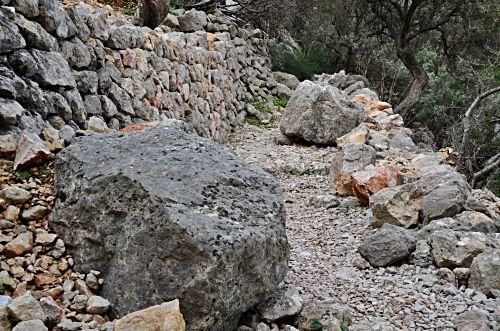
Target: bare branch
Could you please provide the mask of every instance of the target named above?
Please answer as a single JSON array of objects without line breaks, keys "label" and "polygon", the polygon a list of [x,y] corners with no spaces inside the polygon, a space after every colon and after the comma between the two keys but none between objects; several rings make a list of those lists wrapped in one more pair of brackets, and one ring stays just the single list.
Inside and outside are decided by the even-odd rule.
[{"label": "bare branch", "polygon": [[474,174],[473,177],[471,184],[472,187],[476,187],[479,182],[490,174],[497,168],[500,166],[500,153],[498,153],[487,161],[482,169]]}]

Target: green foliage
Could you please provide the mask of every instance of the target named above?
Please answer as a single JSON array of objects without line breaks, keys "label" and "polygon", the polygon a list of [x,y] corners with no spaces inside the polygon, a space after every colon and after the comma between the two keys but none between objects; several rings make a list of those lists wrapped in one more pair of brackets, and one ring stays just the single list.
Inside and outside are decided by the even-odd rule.
[{"label": "green foliage", "polygon": [[135,16],[134,15],[137,9],[137,7],[132,7],[134,8],[126,8],[122,9],[122,13],[125,15],[131,16]]},{"label": "green foliage", "polygon": [[246,123],[250,125],[253,125],[258,126],[262,125],[262,122],[255,116],[251,114],[247,114],[247,115],[244,120],[244,123]]},{"label": "green foliage", "polygon": [[319,331],[323,330],[323,325],[318,321],[313,321],[310,326],[310,329],[313,331]]},{"label": "green foliage", "polygon": [[183,9],[183,6],[182,5],[177,3],[177,1],[173,0],[175,1],[171,1],[170,4],[169,13],[173,14],[174,11],[178,9]]},{"label": "green foliage", "polygon": [[262,113],[267,113],[272,114],[272,110],[266,105],[260,102],[258,102],[254,103],[254,105],[257,110]]},{"label": "green foliage", "polygon": [[31,172],[27,171],[17,171],[17,174],[19,178],[26,181],[30,179],[33,175]]},{"label": "green foliage", "polygon": [[277,98],[277,99],[272,100],[273,105],[277,107],[281,107],[285,108],[287,106],[288,100],[281,99]]},{"label": "green foliage", "polygon": [[326,53],[320,48],[315,46],[311,43],[305,45],[302,49],[294,49],[292,50],[277,44],[271,46],[271,52],[276,69],[277,70],[289,73],[295,75],[300,81],[309,79],[316,74],[325,73],[332,73],[332,69]]}]

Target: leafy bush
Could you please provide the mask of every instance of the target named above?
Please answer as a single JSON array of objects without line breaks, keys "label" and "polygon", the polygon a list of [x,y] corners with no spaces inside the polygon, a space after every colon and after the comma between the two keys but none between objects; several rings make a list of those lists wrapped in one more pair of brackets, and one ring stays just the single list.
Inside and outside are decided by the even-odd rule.
[{"label": "leafy bush", "polygon": [[126,8],[122,9],[122,13],[125,15],[131,16],[135,16],[134,15],[137,9],[137,7],[132,7],[134,8]]},{"label": "leafy bush", "polygon": [[310,79],[314,74],[328,73],[332,73],[332,68],[327,55],[323,50],[309,43],[305,45],[302,49],[294,49],[292,50],[278,44],[272,45],[270,50],[273,58],[275,69],[295,75],[300,81]]}]

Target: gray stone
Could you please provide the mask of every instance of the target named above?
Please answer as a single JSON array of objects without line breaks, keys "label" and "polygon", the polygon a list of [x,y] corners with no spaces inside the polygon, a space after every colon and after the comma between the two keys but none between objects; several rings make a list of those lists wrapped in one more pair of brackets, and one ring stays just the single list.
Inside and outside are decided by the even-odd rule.
[{"label": "gray stone", "polygon": [[435,171],[430,170],[419,179],[417,183],[424,191],[424,196],[422,206],[422,213],[424,220],[429,221],[436,219],[447,217],[452,217],[464,210],[466,205],[466,202],[471,193],[471,189],[465,177],[453,170],[451,172],[445,168],[438,166]]},{"label": "gray stone", "polygon": [[99,296],[91,296],[88,300],[86,305],[86,309],[87,313],[94,314],[103,314],[107,312],[109,310],[110,306],[110,302],[107,300]]},{"label": "gray stone", "polygon": [[48,329],[41,320],[31,320],[27,321],[23,321],[17,324],[12,330],[13,331],[48,331]]},{"label": "gray stone", "polygon": [[107,119],[109,119],[119,114],[117,108],[113,102],[105,95],[101,95],[100,98],[103,112],[103,116]]},{"label": "gray stone", "polygon": [[9,55],[9,63],[11,67],[16,68],[16,73],[21,75],[32,76],[36,71],[37,66],[34,58],[26,49],[21,49],[16,51]]},{"label": "gray stone", "polygon": [[292,90],[286,86],[280,83],[277,83],[276,86],[276,96],[281,99],[287,100],[290,99],[293,93],[293,90]]},{"label": "gray stone", "polygon": [[416,249],[416,239],[405,229],[389,224],[385,224],[376,233],[365,238],[358,251],[373,267],[383,267],[397,264],[405,260]]},{"label": "gray stone", "polygon": [[19,77],[11,70],[5,67],[0,67],[0,97],[3,97],[11,99],[15,99],[18,94],[18,90],[21,89],[26,88],[26,85],[23,80]]},{"label": "gray stone", "polygon": [[105,43],[105,45],[111,48],[121,50],[129,48],[138,48],[142,46],[145,40],[145,29],[137,27],[128,25],[120,26],[113,25],[110,29],[110,34],[109,38]]},{"label": "gray stone", "polygon": [[39,15],[39,1],[37,0],[12,0],[11,5],[15,8],[17,12],[27,17],[31,18],[35,17]]},{"label": "gray stone", "polygon": [[25,111],[23,107],[16,101],[2,98],[0,98],[0,118],[1,122],[0,126],[12,126],[17,124],[21,116]]},{"label": "gray stone", "polygon": [[303,81],[294,92],[286,107],[280,123],[280,129],[286,135],[317,144],[335,144],[336,139],[348,133],[360,123],[364,115],[363,111],[346,100],[339,90],[329,85],[325,86],[309,81]]},{"label": "gray stone", "polygon": [[33,206],[33,207],[23,210],[22,214],[22,218],[25,220],[30,221],[35,221],[39,220],[45,216],[47,212],[47,208],[45,206],[37,205]]},{"label": "gray stone", "polygon": [[84,99],[84,103],[86,111],[87,114],[92,116],[95,115],[101,115],[102,113],[102,108],[100,98],[96,95],[86,95]]},{"label": "gray stone", "polygon": [[110,88],[109,95],[109,96],[118,108],[120,112],[127,114],[134,115],[135,115],[135,113],[132,107],[132,103],[130,97],[127,92],[114,83],[112,83]]},{"label": "gray stone", "polygon": [[435,231],[431,236],[431,240],[432,252],[436,265],[440,267],[456,268],[457,267],[469,267],[476,256],[487,250],[489,241],[485,234],[476,232],[462,232],[450,230]]},{"label": "gray stone", "polygon": [[472,309],[461,314],[457,316],[454,322],[457,331],[486,331],[490,330],[488,316],[479,310],[477,309]]},{"label": "gray stone", "polygon": [[12,303],[7,306],[10,315],[14,318],[20,321],[38,320],[45,321],[47,317],[42,308],[39,302],[32,296],[30,290],[24,294],[14,299]]},{"label": "gray stone", "polygon": [[39,24],[35,22],[25,19],[23,16],[17,15],[15,21],[21,33],[30,47],[32,47],[47,51],[58,51],[58,44],[56,39],[51,35]]},{"label": "gray stone", "polygon": [[433,264],[433,258],[431,252],[431,248],[429,244],[428,245],[427,240],[418,240],[416,244],[416,248],[414,252],[411,254],[410,258],[410,262],[415,265],[423,267],[427,267]]},{"label": "gray stone", "polygon": [[493,297],[500,297],[500,249],[497,248],[491,251],[480,254],[473,259],[470,269],[469,286],[484,293],[488,296]]},{"label": "gray stone", "polygon": [[413,141],[410,135],[412,131],[406,128],[397,128],[399,129],[394,129],[389,132],[391,136],[389,143],[389,148],[393,148],[400,149],[412,152],[417,152],[417,147]]},{"label": "gray stone", "polygon": [[177,17],[179,23],[180,29],[184,32],[193,32],[197,31],[202,30],[207,26],[209,20],[207,15],[202,11],[197,11],[193,9],[188,11],[183,15]]},{"label": "gray stone", "polygon": [[76,82],[76,85],[80,93],[84,95],[89,94],[93,94],[93,95],[97,94],[98,82],[98,74],[93,71],[88,70],[84,71],[73,71]]},{"label": "gray stone", "polygon": [[77,89],[72,89],[70,90],[64,90],[63,94],[69,105],[71,109],[72,113],[72,120],[78,124],[80,128],[85,129],[87,115],[84,106],[83,100],[80,94]]},{"label": "gray stone", "polygon": [[59,134],[60,138],[64,140],[65,144],[67,145],[71,144],[73,140],[75,137],[75,132],[73,128],[71,126],[65,125],[59,130]]},{"label": "gray stone", "polygon": [[397,329],[390,323],[384,319],[379,317],[375,317],[373,321],[367,321],[365,320],[355,324],[349,327],[349,331],[396,331],[400,329]]},{"label": "gray stone", "polygon": [[0,198],[4,199],[7,203],[18,204],[22,204],[26,202],[31,198],[31,194],[26,190],[17,186],[13,185],[5,185],[0,192]]},{"label": "gray stone", "polygon": [[227,149],[174,127],[153,129],[125,134],[93,135],[81,138],[59,153],[55,165],[57,196],[61,197],[51,215],[50,224],[66,243],[71,253],[83,271],[101,270],[105,279],[101,294],[111,302],[114,316],[118,316],[162,302],[169,298],[179,298],[189,329],[235,328],[240,314],[270,296],[284,277],[287,269],[288,247],[285,231],[281,189],[274,178],[261,170],[246,165]]},{"label": "gray stone", "polygon": [[61,38],[69,38],[75,35],[77,31],[76,27],[68,15],[57,0],[39,0],[40,3],[39,8],[40,11],[38,20],[42,25],[48,32],[52,33]]},{"label": "gray stone", "polygon": [[74,39],[60,41],[60,51],[69,64],[73,68],[80,69],[85,68],[89,66],[91,57],[88,49],[85,45],[80,39],[75,37]]},{"label": "gray stone", "polygon": [[275,321],[282,318],[291,317],[297,315],[301,310],[303,305],[303,301],[299,293],[298,289],[289,285],[284,285],[273,294],[272,297],[262,304],[257,307],[260,316],[267,321]]},{"label": "gray stone", "polygon": [[300,82],[297,77],[291,74],[282,72],[273,72],[274,79],[280,83],[288,87],[289,89],[294,90],[299,86]]},{"label": "gray stone", "polygon": [[104,42],[108,40],[110,31],[110,26],[107,20],[108,14],[107,10],[98,9],[88,16],[87,23],[88,27],[90,30],[91,36]]},{"label": "gray stone", "polygon": [[47,87],[75,87],[76,83],[67,62],[60,53],[40,51],[41,50],[32,49],[32,54],[37,64],[36,70],[32,78],[42,86]]},{"label": "gray stone", "polygon": [[489,217],[482,213],[474,211],[465,211],[455,216],[455,219],[460,223],[461,227],[469,229],[467,231],[479,232],[488,233],[496,233],[497,231],[494,221]]},{"label": "gray stone", "polygon": [[417,224],[420,210],[422,206],[423,194],[421,190],[416,184],[410,183],[393,187],[389,187],[381,190],[369,198],[370,204],[370,208],[374,216],[372,224],[376,227],[380,227],[384,224],[387,223],[408,228]]},{"label": "gray stone", "polygon": [[49,91],[44,91],[47,108],[50,114],[59,115],[67,124],[72,118],[72,109],[69,104],[66,98],[60,94],[55,92]]},{"label": "gray stone", "polygon": [[84,42],[85,42],[89,39],[90,35],[90,30],[86,24],[85,23],[83,17],[79,14],[77,9],[73,6],[68,6],[67,8],[66,6],[66,11],[71,19],[75,25],[77,29],[77,34],[78,38]]},{"label": "gray stone", "polygon": [[0,54],[4,53],[8,53],[17,49],[23,48],[26,46],[26,42],[19,31],[18,27],[13,23],[11,18],[4,17],[2,13],[0,13]]}]

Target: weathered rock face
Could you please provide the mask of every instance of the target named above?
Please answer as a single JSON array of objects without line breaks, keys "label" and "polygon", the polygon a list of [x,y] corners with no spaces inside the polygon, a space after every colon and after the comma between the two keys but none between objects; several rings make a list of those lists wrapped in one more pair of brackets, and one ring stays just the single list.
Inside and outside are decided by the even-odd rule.
[{"label": "weathered rock face", "polygon": [[370,197],[370,207],[374,215],[373,225],[380,228],[383,224],[387,223],[407,228],[418,223],[419,212],[422,204],[423,194],[417,185],[411,183],[409,184],[386,188],[382,190]]},{"label": "weathered rock face", "polygon": [[227,149],[176,128],[159,128],[144,131],[82,138],[60,153],[56,161],[56,189],[60,197],[51,216],[51,223],[54,229],[64,240],[68,249],[84,270],[100,270],[106,279],[101,295],[111,302],[114,315],[119,316],[159,303],[179,298],[188,329],[233,328],[242,312],[269,297],[284,277],[287,269],[288,247],[285,231],[285,212],[283,208],[281,189],[273,177],[260,170],[246,165]]},{"label": "weathered rock face", "polygon": [[340,195],[353,195],[354,193],[351,181],[351,174],[364,168],[370,164],[374,164],[376,155],[375,149],[373,147],[363,144],[348,144],[340,151],[336,152],[333,157],[330,172],[330,179],[333,186],[338,191]]},{"label": "weathered rock face", "polygon": [[116,322],[114,329],[116,331],[150,330],[171,331],[185,331],[185,322],[181,313],[178,300],[172,300],[174,301],[164,303],[151,307],[126,315]]},{"label": "weathered rock face", "polygon": [[363,111],[346,99],[342,92],[336,88],[329,85],[323,85],[309,81],[304,81],[297,87],[287,105],[280,124],[280,129],[284,134],[294,138],[302,139],[309,142],[317,144],[335,144],[336,139],[346,134],[357,126],[363,118]]},{"label": "weathered rock face", "polygon": [[462,267],[469,267],[476,256],[487,250],[490,245],[490,241],[485,234],[476,232],[462,232],[450,230],[445,230],[443,231],[437,231],[432,234],[431,239],[432,252],[436,265],[440,267],[447,267],[451,268]]},{"label": "weathered rock face", "polygon": [[500,247],[489,252],[483,253],[475,257],[471,265],[469,281],[469,286],[484,293],[489,296],[496,297],[500,297]]}]

